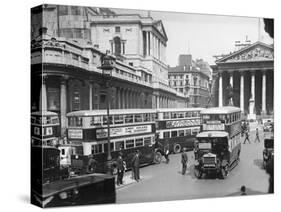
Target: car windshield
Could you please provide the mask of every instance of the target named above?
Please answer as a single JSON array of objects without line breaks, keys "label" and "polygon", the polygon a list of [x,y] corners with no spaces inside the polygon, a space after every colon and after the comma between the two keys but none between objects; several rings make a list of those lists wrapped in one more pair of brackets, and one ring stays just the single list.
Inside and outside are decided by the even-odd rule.
[{"label": "car windshield", "polygon": [[217,154],[223,152],[227,150],[228,143],[227,142],[227,138],[223,137],[224,138],[212,138],[206,137],[208,138],[199,138],[198,141],[198,148],[204,150],[211,150],[211,152]]}]

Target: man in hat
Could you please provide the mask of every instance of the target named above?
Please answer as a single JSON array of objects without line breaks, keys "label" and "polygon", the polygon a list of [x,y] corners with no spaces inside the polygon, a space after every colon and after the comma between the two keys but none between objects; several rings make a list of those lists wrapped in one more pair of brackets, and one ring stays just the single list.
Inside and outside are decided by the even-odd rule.
[{"label": "man in hat", "polygon": [[136,152],[132,160],[132,167],[134,175],[135,180],[138,182],[139,182],[140,178],[139,170],[140,162],[139,150],[136,150]]},{"label": "man in hat", "polygon": [[186,148],[184,146],[183,151],[181,155],[182,170],[182,175],[185,175],[187,167],[188,157],[186,152]]},{"label": "man in hat", "polygon": [[124,164],[123,156],[122,152],[119,152],[117,160],[117,185],[120,186],[118,185],[123,184],[123,178],[125,169]]}]

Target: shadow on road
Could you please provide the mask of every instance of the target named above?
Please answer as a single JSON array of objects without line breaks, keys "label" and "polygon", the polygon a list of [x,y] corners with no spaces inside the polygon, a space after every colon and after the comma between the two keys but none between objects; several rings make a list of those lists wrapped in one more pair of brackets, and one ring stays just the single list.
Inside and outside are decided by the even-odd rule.
[{"label": "shadow on road", "polygon": [[263,160],[261,159],[254,159],[253,161],[254,165],[258,166],[260,169],[264,169],[263,166]]}]

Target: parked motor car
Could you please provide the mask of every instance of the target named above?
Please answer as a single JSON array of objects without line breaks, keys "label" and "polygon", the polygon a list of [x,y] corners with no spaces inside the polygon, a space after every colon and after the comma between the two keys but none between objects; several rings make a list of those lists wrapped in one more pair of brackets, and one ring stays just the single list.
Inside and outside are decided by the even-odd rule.
[{"label": "parked motor car", "polygon": [[273,160],[274,154],[274,137],[272,136],[268,137],[267,136],[264,140],[264,144],[263,157],[263,166],[266,170],[268,162],[271,160]]}]

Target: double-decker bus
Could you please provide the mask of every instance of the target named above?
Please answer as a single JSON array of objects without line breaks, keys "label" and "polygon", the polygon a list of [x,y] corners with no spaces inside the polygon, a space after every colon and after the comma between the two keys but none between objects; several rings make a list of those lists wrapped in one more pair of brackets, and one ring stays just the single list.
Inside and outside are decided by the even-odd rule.
[{"label": "double-decker bus", "polygon": [[60,136],[60,124],[58,114],[54,112],[46,111],[39,111],[31,113],[31,142],[33,146],[53,146],[57,145],[58,141],[58,137]]},{"label": "double-decker bus", "polygon": [[161,152],[163,150],[163,146],[168,146],[169,152],[178,153],[185,147],[189,150],[194,150],[194,144],[195,136],[199,133],[200,129],[200,112],[203,108],[167,108],[165,109],[157,109],[157,120],[156,124],[157,128],[157,142]]},{"label": "double-decker bus", "polygon": [[195,166],[195,174],[199,179],[205,173],[215,173],[219,174],[223,179],[227,176],[229,172],[239,160],[240,153],[241,149],[241,112],[240,108],[230,106],[221,107],[209,108],[201,111],[201,132],[195,137],[197,138],[195,152],[195,157],[196,161]]},{"label": "double-decker bus", "polygon": [[[110,127],[110,148],[113,161],[117,160],[118,152],[122,151],[123,157],[127,165],[127,168],[130,168],[132,159],[136,151],[139,150],[140,154],[140,164],[148,164],[153,163],[154,159],[155,130],[155,123],[156,115],[155,110],[149,109],[111,109],[108,120],[106,110],[87,110],[71,112],[67,114],[68,120],[67,138],[71,145],[73,154],[71,157],[71,167],[77,170],[75,171],[81,174],[81,173],[85,172],[90,157],[91,155],[96,162],[94,168],[95,172],[106,173],[107,152],[108,150],[107,131],[107,124],[109,121]],[[113,162],[112,168],[114,173],[116,169],[116,164]]]}]

